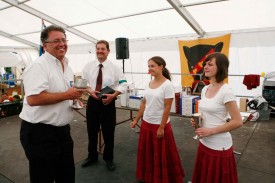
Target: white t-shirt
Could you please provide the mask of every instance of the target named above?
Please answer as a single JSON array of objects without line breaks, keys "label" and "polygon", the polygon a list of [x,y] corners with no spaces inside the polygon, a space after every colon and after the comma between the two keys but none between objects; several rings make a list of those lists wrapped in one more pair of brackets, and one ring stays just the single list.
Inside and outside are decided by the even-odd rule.
[{"label": "white t-shirt", "polygon": [[[102,68],[102,88],[108,86],[119,92],[124,93],[127,89],[127,83],[125,77],[121,68],[120,68],[109,60],[107,60],[102,63],[103,67]],[[94,90],[96,87],[96,83],[99,70],[99,65],[101,63],[97,60],[93,60],[95,61],[88,62],[85,66],[83,70],[83,74],[84,78],[88,80],[90,87]]]},{"label": "white t-shirt", "polygon": [[[215,96],[211,98],[207,98],[206,99],[205,94],[207,90],[210,85],[204,87],[201,94],[201,100],[199,104],[199,109],[202,114],[202,126],[208,128],[213,128],[219,126],[224,125],[229,116],[229,114],[225,105],[225,103],[232,101],[236,101],[236,98],[231,88],[226,84],[224,84],[219,90]],[[209,136],[210,137],[203,137],[200,141],[201,143],[210,148],[216,150],[227,150],[233,145],[232,140],[231,134],[228,132],[224,132],[226,133],[221,133]]]},{"label": "white t-shirt", "polygon": [[70,86],[70,82],[73,82],[73,71],[69,68],[67,59],[65,59],[64,64],[64,71],[63,73],[61,62],[47,52],[46,52],[41,56],[37,59],[30,65],[26,68],[22,76],[23,80],[25,95],[22,112],[20,113],[19,117],[24,120],[33,123],[40,123],[49,124],[55,126],[64,126],[68,124],[73,118],[73,112],[71,107],[72,103],[72,100],[66,100],[55,104],[40,106],[32,106],[28,105],[26,98],[29,96],[39,94],[44,91],[51,93],[55,93],[64,92],[68,90]]},{"label": "white t-shirt", "polygon": [[[144,92],[144,96],[146,100],[146,104],[145,109],[143,116],[143,119],[147,122],[153,124],[160,124],[163,116],[164,108],[164,99],[173,98],[174,100],[175,95],[174,88],[170,80],[167,79],[162,85],[155,89],[151,89],[148,84]],[[167,122],[171,121],[170,120],[170,118],[168,118]]]}]

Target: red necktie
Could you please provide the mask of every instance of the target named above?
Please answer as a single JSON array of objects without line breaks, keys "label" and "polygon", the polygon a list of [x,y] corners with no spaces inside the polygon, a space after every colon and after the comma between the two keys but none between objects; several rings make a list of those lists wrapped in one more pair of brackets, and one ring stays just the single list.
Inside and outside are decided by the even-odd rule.
[{"label": "red necktie", "polygon": [[99,91],[100,91],[102,87],[102,69],[103,65],[101,64],[99,64],[99,70],[97,78],[96,89],[94,90]]}]

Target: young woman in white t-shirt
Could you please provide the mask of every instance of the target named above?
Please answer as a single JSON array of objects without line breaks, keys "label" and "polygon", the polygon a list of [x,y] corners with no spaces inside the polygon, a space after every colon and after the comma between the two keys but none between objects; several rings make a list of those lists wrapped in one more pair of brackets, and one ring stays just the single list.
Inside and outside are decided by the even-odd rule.
[{"label": "young woman in white t-shirt", "polygon": [[183,183],[184,172],[181,163],[171,127],[169,115],[172,103],[175,95],[174,88],[171,82],[170,73],[166,67],[166,63],[163,58],[156,56],[149,59],[148,64],[149,71],[153,78],[145,90],[144,94],[145,94],[136,118],[131,122],[130,127],[134,128],[142,116],[142,123],[140,129],[140,134],[139,138],[137,159],[136,176],[138,180],[148,183]]},{"label": "young woman in white t-shirt", "polygon": [[[236,163],[234,159],[232,138],[230,132],[231,131],[242,126],[241,116],[236,103],[236,98],[233,93],[233,92],[225,82],[224,84],[224,79],[228,77],[229,60],[223,53],[212,53],[203,61],[204,72],[203,76],[212,81],[211,84],[204,87],[201,94],[201,100],[199,104],[199,110],[202,114],[202,127],[196,129],[195,133],[201,137],[202,137],[199,141],[195,166],[193,172],[192,183],[234,183],[238,182]],[[192,125],[195,126],[193,118],[191,118]]]}]

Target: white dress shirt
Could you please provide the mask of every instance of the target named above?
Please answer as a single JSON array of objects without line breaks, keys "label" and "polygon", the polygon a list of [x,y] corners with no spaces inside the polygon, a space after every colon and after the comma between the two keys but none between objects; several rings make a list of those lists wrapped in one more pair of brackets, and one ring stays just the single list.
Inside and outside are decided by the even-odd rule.
[{"label": "white dress shirt", "polygon": [[26,68],[23,74],[23,80],[25,95],[22,112],[20,113],[19,117],[24,120],[33,123],[40,123],[49,124],[55,126],[63,126],[68,124],[73,118],[73,114],[71,106],[72,104],[72,100],[67,100],[59,102],[55,104],[40,106],[30,106],[27,102],[27,97],[33,95],[39,94],[44,91],[51,93],[55,93],[64,92],[68,90],[73,79],[73,74],[72,70],[68,67],[68,61],[65,57],[64,64],[64,73],[60,61],[47,52],[45,52],[42,56],[37,59],[30,65]]},{"label": "white dress shirt", "polygon": [[[121,68],[120,68],[109,60],[108,59],[102,63],[103,67],[102,68],[102,88],[108,86],[119,92],[124,93],[127,89],[127,83],[125,77]],[[88,80],[88,82],[93,91],[96,87],[96,83],[99,70],[99,66],[100,62],[97,60],[93,60],[95,61],[88,62],[85,66],[83,70],[83,77]]]}]

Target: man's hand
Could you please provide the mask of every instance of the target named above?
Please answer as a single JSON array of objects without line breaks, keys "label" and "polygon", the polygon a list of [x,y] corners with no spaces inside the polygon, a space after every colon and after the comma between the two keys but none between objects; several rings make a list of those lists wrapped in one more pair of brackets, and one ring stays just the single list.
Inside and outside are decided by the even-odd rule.
[{"label": "man's hand", "polygon": [[74,87],[70,87],[72,88],[69,88],[66,92],[69,100],[73,100],[78,99],[83,95],[81,94],[87,90],[83,89],[77,89]]},{"label": "man's hand", "polygon": [[98,91],[93,90],[89,87],[87,87],[86,92],[87,92],[91,95],[90,96],[97,100],[100,100],[100,98],[96,96],[97,93],[101,93]]},{"label": "man's hand", "polygon": [[108,105],[110,103],[114,100],[116,96],[113,94],[103,94],[104,98],[103,97],[102,101],[104,105]]}]

